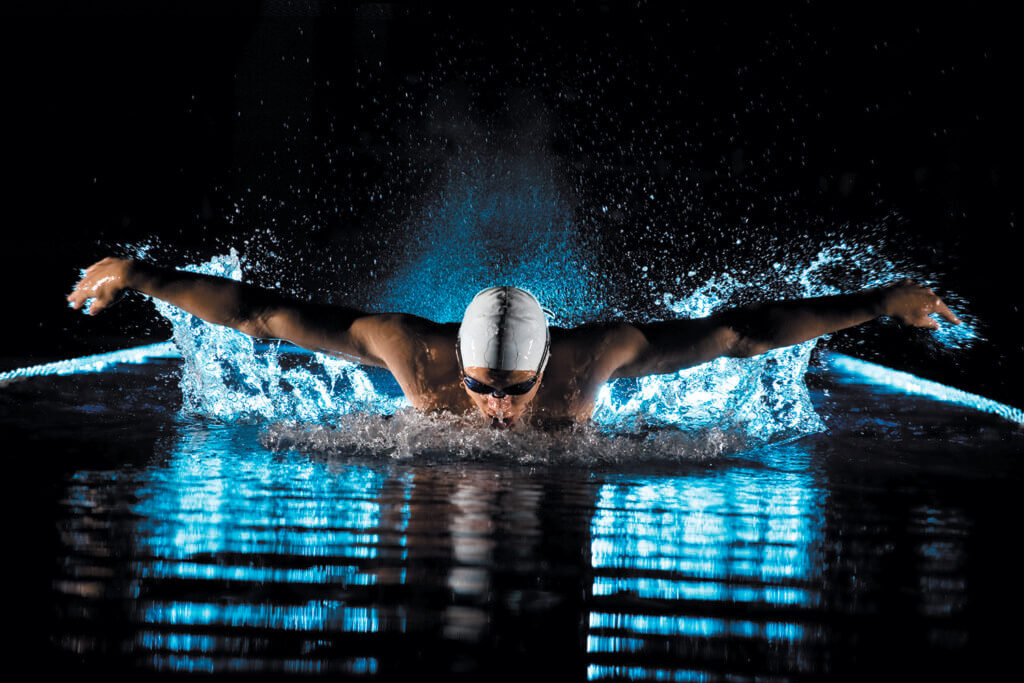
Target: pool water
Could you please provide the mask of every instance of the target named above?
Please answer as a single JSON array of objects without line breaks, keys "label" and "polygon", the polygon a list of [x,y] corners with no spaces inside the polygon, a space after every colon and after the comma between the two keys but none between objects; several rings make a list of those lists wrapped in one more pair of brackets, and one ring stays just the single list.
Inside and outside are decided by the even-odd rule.
[{"label": "pool water", "polygon": [[391,418],[357,413],[333,425],[253,419],[228,422],[181,413],[180,360],[167,358],[111,367],[101,373],[32,378],[0,385],[0,414],[14,495],[10,562],[25,575],[12,584],[34,616],[23,631],[34,663],[66,673],[312,675],[408,680],[435,674],[446,680],[539,676],[570,680],[798,680],[879,676],[928,680],[986,676],[1016,661],[1018,597],[1014,546],[1024,431],[1003,417],[878,384],[823,353],[812,362],[806,385],[826,431],[750,448],[714,431],[693,434],[653,427],[622,435],[593,430],[504,435],[516,457],[504,456],[497,441],[465,449],[449,440],[467,427],[401,412]]}]

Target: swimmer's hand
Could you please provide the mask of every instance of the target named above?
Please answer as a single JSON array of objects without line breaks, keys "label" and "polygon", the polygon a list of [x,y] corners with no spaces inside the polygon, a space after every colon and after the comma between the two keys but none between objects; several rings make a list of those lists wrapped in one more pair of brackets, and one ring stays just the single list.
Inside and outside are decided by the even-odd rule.
[{"label": "swimmer's hand", "polygon": [[938,321],[930,316],[935,313],[948,322],[959,325],[961,321],[932,290],[916,284],[911,279],[905,279],[882,288],[882,315],[892,317],[905,324],[934,330],[938,330],[940,326]]},{"label": "swimmer's hand", "polygon": [[89,300],[94,300],[86,307],[86,314],[96,315],[117,300],[122,291],[130,287],[128,281],[130,276],[132,261],[108,257],[94,264],[85,270],[82,278],[75,286],[73,291],[67,296],[67,300],[73,309],[78,310],[85,306]]}]

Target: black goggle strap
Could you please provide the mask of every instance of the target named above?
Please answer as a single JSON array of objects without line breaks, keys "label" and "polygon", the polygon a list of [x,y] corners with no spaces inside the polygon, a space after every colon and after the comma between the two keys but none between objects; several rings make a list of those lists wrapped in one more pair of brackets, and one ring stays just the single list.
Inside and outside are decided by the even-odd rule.
[{"label": "black goggle strap", "polygon": [[550,339],[550,330],[546,328],[546,337],[544,350],[543,355],[543,359],[539,369],[538,368],[537,374],[541,373],[545,370],[547,363],[549,359]]}]

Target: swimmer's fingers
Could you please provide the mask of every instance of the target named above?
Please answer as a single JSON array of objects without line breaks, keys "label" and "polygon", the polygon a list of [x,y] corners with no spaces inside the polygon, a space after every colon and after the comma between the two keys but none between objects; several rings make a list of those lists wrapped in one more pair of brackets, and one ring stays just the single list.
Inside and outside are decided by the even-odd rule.
[{"label": "swimmer's fingers", "polygon": [[940,329],[939,321],[931,316],[936,313],[941,319],[953,324],[960,324],[960,320],[931,289],[918,285],[908,278],[893,283],[886,288],[886,314],[896,318],[904,324],[935,330]]},{"label": "swimmer's fingers", "polygon": [[90,298],[89,291],[90,287],[88,282],[89,278],[86,274],[76,283],[71,293],[66,298],[72,308],[76,310],[82,307],[87,299]]},{"label": "swimmer's fingers", "polygon": [[951,323],[958,325],[962,322],[948,307],[942,300],[936,297],[937,306],[935,312],[939,314],[942,318]]},{"label": "swimmer's fingers", "polygon": [[113,297],[107,297],[103,298],[97,298],[88,306],[88,315],[96,315],[113,303],[114,299]]},{"label": "swimmer's fingers", "polygon": [[96,291],[98,288],[85,277],[76,286],[75,290],[67,297],[68,304],[75,310],[79,310],[86,306],[86,310],[84,312],[90,315],[94,315],[104,309],[108,303],[110,296],[104,296],[104,293]]},{"label": "swimmer's fingers", "polygon": [[86,312],[90,315],[94,315],[102,311],[114,302],[124,287],[123,262],[118,259],[107,258],[100,261],[87,268],[79,281],[66,299],[71,307],[77,311],[87,305]]},{"label": "swimmer's fingers", "polygon": [[913,322],[915,326],[924,328],[935,331],[941,328],[938,321],[926,315],[921,317]]},{"label": "swimmer's fingers", "polygon": [[932,330],[936,330],[940,329],[940,323],[931,315],[936,314],[947,322],[954,324],[961,324],[960,320],[948,307],[931,289],[922,289],[928,298],[922,307],[923,313],[915,324]]},{"label": "swimmer's fingers", "polygon": [[75,285],[72,291],[68,296],[67,299],[75,309],[79,308],[84,304],[87,299],[96,297],[96,292],[97,278],[87,269],[79,280]]}]

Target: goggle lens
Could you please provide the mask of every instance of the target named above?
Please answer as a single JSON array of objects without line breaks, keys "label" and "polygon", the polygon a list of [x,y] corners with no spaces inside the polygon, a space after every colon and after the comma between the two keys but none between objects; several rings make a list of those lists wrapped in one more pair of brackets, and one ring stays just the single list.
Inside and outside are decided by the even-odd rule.
[{"label": "goggle lens", "polygon": [[497,389],[468,376],[463,375],[463,380],[467,388],[474,393],[483,394],[492,394],[499,398],[505,395],[523,395],[531,390],[539,378],[539,374],[529,380],[506,387],[503,389]]}]

